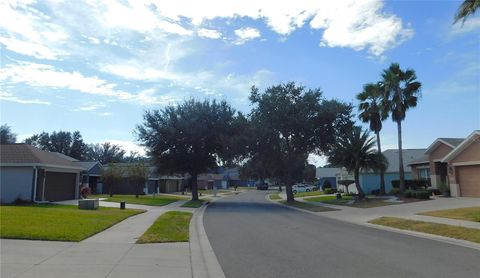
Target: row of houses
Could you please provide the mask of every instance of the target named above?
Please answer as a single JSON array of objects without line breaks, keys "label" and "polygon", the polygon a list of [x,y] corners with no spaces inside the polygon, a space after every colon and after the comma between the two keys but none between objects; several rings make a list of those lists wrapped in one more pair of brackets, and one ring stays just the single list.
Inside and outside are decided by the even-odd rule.
[{"label": "row of houses", "polygon": [[[9,144],[0,146],[0,203],[11,203],[17,200],[28,201],[54,201],[67,200],[79,198],[79,191],[82,186],[88,186],[93,193],[102,194],[109,193],[102,183],[101,176],[102,170],[109,167],[96,161],[80,161],[60,153],[44,151],[28,144]],[[156,167],[150,165],[148,179],[143,190],[144,194],[177,192],[182,191],[187,187],[189,175],[161,175]],[[240,180],[238,168],[220,168],[217,172],[199,175],[198,180],[199,189],[225,188],[236,185],[243,186],[252,182]],[[127,168],[131,165],[127,163],[117,163],[116,165],[124,169],[122,182],[112,190],[114,194],[135,194],[135,188],[129,181]]]},{"label": "row of houses", "polygon": [[[403,152],[405,175],[405,179],[424,180],[433,188],[439,188],[442,184],[449,187],[452,196],[480,197],[480,131],[476,130],[465,138],[437,138],[427,149],[404,149]],[[321,187],[327,179],[331,185],[336,186],[339,180],[353,179],[351,174],[340,168],[317,168],[316,176]],[[385,179],[386,191],[389,192],[392,188],[392,180],[399,180],[399,169],[398,150],[385,150],[383,153],[389,162],[389,166],[385,173]],[[369,193],[380,188],[380,177],[378,173],[374,173],[370,171],[362,171],[360,175],[360,183],[364,191]],[[355,191],[352,185],[348,190]]]}]

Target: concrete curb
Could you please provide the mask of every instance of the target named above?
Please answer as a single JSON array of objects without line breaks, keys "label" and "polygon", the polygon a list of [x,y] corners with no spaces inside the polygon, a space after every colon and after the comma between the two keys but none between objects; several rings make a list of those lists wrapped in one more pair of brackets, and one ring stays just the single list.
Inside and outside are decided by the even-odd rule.
[{"label": "concrete curb", "polygon": [[295,210],[311,214],[318,216],[321,216],[340,221],[344,222],[368,227],[387,231],[418,237],[455,245],[468,248],[474,249],[480,251],[480,244],[464,240],[446,237],[425,233],[413,231],[399,229],[385,226],[373,224],[366,222],[355,222],[343,220],[335,217],[332,217],[327,214],[319,214],[322,212],[314,212],[290,206],[281,203],[270,199],[269,194],[265,195],[265,199],[273,203]]},{"label": "concrete curb", "polygon": [[190,253],[192,277],[197,278],[225,278],[225,275],[209,242],[203,223],[203,216],[208,204],[203,206],[195,212],[191,220],[189,233],[190,237]]}]

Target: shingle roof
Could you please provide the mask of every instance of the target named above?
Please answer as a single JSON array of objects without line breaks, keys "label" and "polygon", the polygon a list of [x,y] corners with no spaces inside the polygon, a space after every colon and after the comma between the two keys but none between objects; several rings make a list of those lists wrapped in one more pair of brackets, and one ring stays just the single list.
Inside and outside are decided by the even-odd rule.
[{"label": "shingle roof", "polygon": [[429,163],[429,155],[426,155],[426,154],[422,156],[409,162],[408,164],[416,164]]},{"label": "shingle roof", "polygon": [[20,144],[10,144],[0,145],[0,164],[22,164],[29,165],[36,164],[47,165],[62,168],[71,168],[84,169],[81,166],[52,152],[44,151],[37,148],[31,145],[22,143]]},{"label": "shingle roof", "polygon": [[[408,164],[415,160],[417,160],[423,157],[426,150],[427,149],[403,149],[403,162],[405,171],[410,171],[410,167]],[[399,167],[398,150],[396,149],[390,149],[382,152],[385,156],[387,159],[389,163],[389,165],[386,171],[387,173],[392,172],[397,172],[399,171]]]},{"label": "shingle roof", "polygon": [[461,143],[466,139],[464,138],[437,138],[441,140],[442,140],[451,145],[454,147],[458,146]]},{"label": "shingle roof", "polygon": [[84,168],[88,171],[93,167],[99,163],[98,161],[80,161],[76,160],[78,161],[72,161],[76,164],[79,165]]}]

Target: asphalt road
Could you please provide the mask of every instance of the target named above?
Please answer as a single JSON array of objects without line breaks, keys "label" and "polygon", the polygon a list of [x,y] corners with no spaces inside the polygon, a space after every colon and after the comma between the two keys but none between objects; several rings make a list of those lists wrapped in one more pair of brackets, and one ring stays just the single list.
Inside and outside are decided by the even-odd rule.
[{"label": "asphalt road", "polygon": [[447,277],[451,278],[468,277],[480,277],[480,251],[427,239],[395,233],[343,222],[290,209],[264,200],[265,192],[254,191],[222,199],[209,206],[204,214],[204,224],[208,237],[227,278],[268,277],[282,278],[307,277]]}]

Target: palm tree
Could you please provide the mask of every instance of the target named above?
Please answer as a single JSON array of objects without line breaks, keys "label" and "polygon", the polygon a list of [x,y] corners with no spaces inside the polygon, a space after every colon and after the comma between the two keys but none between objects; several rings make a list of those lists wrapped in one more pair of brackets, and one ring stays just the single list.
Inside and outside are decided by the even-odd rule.
[{"label": "palm tree", "polygon": [[382,104],[385,110],[390,112],[392,116],[392,120],[397,123],[398,138],[399,160],[400,191],[405,191],[405,178],[403,162],[402,135],[402,129],[401,122],[405,119],[407,110],[411,108],[416,107],[418,99],[420,93],[421,83],[415,80],[417,77],[414,70],[410,69],[403,71],[398,63],[392,63],[388,69],[384,70],[382,77],[385,96]]},{"label": "palm tree", "polygon": [[355,187],[356,186],[358,192],[359,198],[364,198],[365,194],[360,185],[359,174],[360,176],[360,170],[365,170],[384,171],[388,164],[386,158],[380,153],[378,153],[375,147],[376,142],[374,138],[369,136],[368,130],[362,130],[360,126],[355,126],[348,134],[344,134],[343,136],[338,138],[336,143],[329,155],[328,161],[332,164],[346,168],[349,172],[354,172]]},{"label": "palm tree", "polygon": [[[382,128],[382,121],[388,117],[388,110],[386,110],[382,104],[383,101],[384,91],[380,83],[369,83],[364,85],[362,92],[357,95],[357,98],[360,102],[358,109],[360,113],[358,118],[365,123],[369,123],[370,130],[376,134],[377,149],[379,154],[381,154],[381,149],[380,132]],[[384,171],[380,171],[380,194],[385,195],[385,182]]]},{"label": "palm tree", "polygon": [[454,17],[454,24],[461,20],[463,24],[467,18],[468,17],[474,14],[475,14],[476,10],[480,7],[480,0],[465,0],[460,6],[457,11],[457,12]]}]

